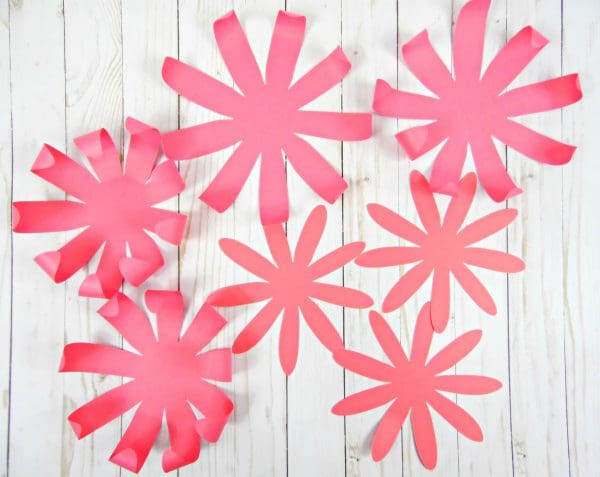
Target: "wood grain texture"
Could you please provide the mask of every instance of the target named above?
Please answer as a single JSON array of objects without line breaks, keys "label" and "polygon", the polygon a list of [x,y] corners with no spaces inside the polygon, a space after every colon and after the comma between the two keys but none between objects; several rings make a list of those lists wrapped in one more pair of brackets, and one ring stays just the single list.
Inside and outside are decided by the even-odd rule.
[{"label": "wood grain texture", "polygon": [[[483,329],[482,343],[451,372],[485,374],[501,380],[504,388],[490,396],[451,396],[480,422],[486,440],[479,444],[462,437],[442,419],[434,415],[439,451],[437,470],[425,471],[414,449],[410,427],[406,425],[387,459],[377,464],[370,458],[370,440],[384,408],[345,418],[331,415],[330,409],[340,398],[374,385],[372,381],[342,370],[302,322],[297,370],[287,379],[278,363],[279,321],[252,351],[234,358],[234,382],[223,386],[235,399],[236,409],[218,444],[204,444],[199,462],[176,472],[180,476],[317,476],[348,477],[440,475],[447,476],[536,475],[585,477],[597,474],[597,457],[600,452],[600,332],[599,307],[600,265],[597,184],[600,179],[600,140],[595,128],[600,99],[600,4],[595,0],[493,0],[488,20],[484,66],[511,36],[529,23],[552,41],[511,86],[522,85],[578,71],[585,96],[583,102],[562,110],[518,119],[545,134],[579,146],[572,163],[560,169],[541,165],[499,144],[510,174],[526,193],[499,205],[479,191],[467,221],[507,206],[519,209],[519,217],[508,229],[484,241],[485,246],[519,255],[527,262],[526,272],[514,275],[477,271],[497,303],[497,316],[486,316],[457,285],[452,287],[452,317],[445,334],[434,338],[432,353],[458,335],[475,328]],[[106,461],[131,418],[131,412],[79,442],[65,419],[73,409],[121,382],[121,378],[75,374],[62,376],[56,372],[64,341],[94,341],[122,345],[122,339],[94,312],[103,302],[77,297],[78,285],[97,260],[64,284],[54,285],[32,260],[37,253],[58,248],[71,234],[10,235],[10,200],[63,199],[65,194],[28,172],[44,141],[84,161],[71,139],[88,131],[105,127],[123,152],[128,142],[123,120],[130,115],[166,132],[219,117],[179,96],[161,81],[160,72],[165,55],[178,58],[233,86],[232,80],[217,49],[212,30],[213,20],[235,8],[263,72],[277,10],[282,9],[307,16],[307,29],[295,79],[340,44],[353,65],[344,81],[310,105],[310,109],[369,111],[376,77],[402,89],[428,93],[403,63],[397,48],[425,28],[444,61],[450,66],[452,27],[465,0],[168,0],[42,0],[0,0],[0,444],[0,477],[132,475]],[[147,288],[179,288],[185,297],[187,324],[212,290],[255,278],[223,255],[217,243],[221,237],[236,238],[269,257],[258,213],[258,167],[253,172],[233,208],[219,215],[197,199],[232,152],[233,148],[179,164],[188,188],[180,196],[161,205],[190,215],[184,241],[179,248],[160,244],[167,264],[140,289],[123,288],[139,302]],[[360,239],[370,248],[398,243],[397,238],[378,227],[366,213],[366,204],[378,201],[418,224],[407,181],[412,168],[428,172],[438,149],[411,163],[392,138],[395,132],[420,122],[374,117],[374,137],[367,141],[342,143],[309,138],[350,184],[342,199],[328,208],[328,223],[316,255]],[[350,264],[325,280],[370,292],[377,310],[403,268],[369,269]],[[368,323],[368,312],[324,306],[349,348],[383,358]],[[291,213],[286,229],[293,247],[309,212],[321,201],[288,165]],[[385,316],[409,349],[417,312],[430,296],[429,282],[403,308]],[[230,322],[211,346],[228,346],[259,309],[259,305],[220,310]],[[161,476],[161,455],[168,445],[168,433],[163,430],[140,476]]]}]

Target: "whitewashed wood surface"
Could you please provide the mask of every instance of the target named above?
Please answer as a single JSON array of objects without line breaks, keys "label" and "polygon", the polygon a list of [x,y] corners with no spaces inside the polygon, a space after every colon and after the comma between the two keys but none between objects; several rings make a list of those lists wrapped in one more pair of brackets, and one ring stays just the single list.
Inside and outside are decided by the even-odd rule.
[{"label": "whitewashed wood surface", "polygon": [[[120,344],[121,340],[94,312],[103,302],[76,296],[83,271],[65,284],[55,285],[31,260],[37,253],[58,248],[68,234],[10,235],[10,200],[61,199],[62,193],[28,172],[44,141],[80,159],[72,138],[102,126],[124,147],[124,118],[130,115],[168,131],[212,118],[212,114],[176,96],[160,79],[162,59],[170,54],[232,83],[212,37],[212,21],[234,7],[263,66],[277,9],[285,9],[308,16],[307,34],[297,69],[299,75],[341,44],[354,65],[344,82],[312,105],[332,110],[369,111],[375,79],[380,77],[406,90],[425,91],[398,58],[398,46],[426,27],[442,58],[449,62],[453,20],[465,0],[0,0],[0,465],[0,476],[113,476],[130,474],[107,461],[130,415],[77,442],[65,418],[73,409],[121,382],[119,378],[56,373],[64,342],[83,340]],[[521,211],[515,224],[486,243],[523,257],[528,267],[523,274],[481,273],[499,307],[496,317],[485,316],[458,288],[454,294],[452,325],[433,342],[436,347],[468,329],[483,328],[483,341],[456,371],[462,373],[483,373],[504,381],[501,391],[484,397],[459,397],[457,402],[475,416],[484,430],[485,442],[476,444],[460,436],[442,419],[435,420],[440,452],[435,476],[600,476],[600,217],[600,2],[596,0],[494,0],[488,21],[485,62],[520,28],[530,23],[552,41],[514,83],[522,84],[579,71],[585,100],[564,110],[527,117],[526,124],[579,146],[573,161],[563,168],[544,167],[507,150],[507,168],[526,192],[508,203]],[[330,414],[330,408],[339,398],[368,386],[368,381],[342,371],[306,328],[302,330],[300,356],[295,373],[287,380],[278,365],[276,328],[253,351],[236,358],[234,382],[226,388],[235,396],[236,414],[217,445],[204,445],[199,462],[178,472],[179,476],[407,476],[428,474],[417,458],[408,427],[384,462],[375,464],[369,457],[369,440],[382,409],[344,419]],[[258,218],[256,170],[233,208],[220,216],[196,199],[231,151],[180,164],[188,188],[167,206],[190,215],[189,229],[181,248],[165,248],[167,266],[144,287],[180,287],[188,305],[188,320],[211,290],[249,277],[219,252],[217,240],[229,236],[266,250]],[[396,145],[392,133],[412,123],[376,117],[374,138],[357,144],[317,141],[319,149],[342,171],[351,188],[329,210],[329,220],[321,252],[358,239],[370,247],[394,242],[366,216],[365,205],[374,200],[416,219],[407,185],[411,166],[428,171],[433,153],[412,164]],[[366,312],[331,307],[326,309],[350,348],[376,355],[381,354],[370,332]],[[379,304],[399,271],[362,269],[352,265],[328,279],[366,290]],[[292,172],[288,175],[292,211],[287,232],[294,243],[306,215],[320,200]],[[418,310],[429,294],[424,290],[388,318],[407,345]],[[227,310],[231,323],[216,341],[228,345],[257,308]],[[168,443],[163,432],[140,475],[161,475],[160,454]],[[479,193],[471,219],[502,207]],[[142,290],[125,289],[137,298]]]}]

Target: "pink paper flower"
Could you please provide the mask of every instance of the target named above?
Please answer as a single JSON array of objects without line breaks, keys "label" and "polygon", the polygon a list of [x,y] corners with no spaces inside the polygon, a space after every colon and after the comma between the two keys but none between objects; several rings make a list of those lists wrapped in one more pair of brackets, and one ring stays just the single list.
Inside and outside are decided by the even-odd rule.
[{"label": "pink paper flower", "polygon": [[352,141],[370,138],[372,131],[370,114],[311,111],[299,109],[341,81],[350,69],[350,63],[339,47],[311,70],[290,86],[303,39],[306,21],[305,17],[281,11],[278,15],[271,42],[264,80],[237,15],[233,11],[214,22],[214,32],[218,47],[230,73],[241,93],[204,73],[172,58],[166,58],[163,68],[163,79],[181,95],[201,106],[228,117],[165,134],[162,139],[166,156],[176,160],[189,159],[209,154],[239,143],[234,152],[200,198],[219,212],[223,212],[234,202],[260,155],[260,172],[259,201],[262,224],[282,223],[288,219],[289,211],[286,172],[282,154],[283,150],[294,169],[313,190],[332,204],[348,186],[338,173],[301,135],[316,136],[338,140]]},{"label": "pink paper flower", "polygon": [[477,422],[465,410],[439,392],[477,395],[491,393],[503,385],[498,381],[487,376],[447,375],[440,374],[454,366],[478,344],[482,335],[480,330],[474,330],[460,336],[427,361],[433,334],[431,326],[429,304],[425,304],[419,315],[415,328],[410,357],[407,357],[397,337],[381,315],[375,312],[370,312],[370,323],[376,338],[391,364],[379,361],[357,352],[346,350],[334,351],[334,359],[341,366],[355,373],[385,383],[346,397],[335,405],[332,410],[334,414],[346,416],[361,413],[390,403],[375,432],[371,447],[372,458],[376,461],[382,460],[391,449],[409,413],[416,450],[423,464],[427,469],[434,469],[437,459],[437,446],[430,408],[434,410],[464,436],[475,441],[483,441],[483,433]]},{"label": "pink paper flower", "polygon": [[[85,278],[78,292],[82,296],[110,298],[120,288],[124,277],[131,285],[138,286],[163,265],[164,261],[158,246],[145,230],[152,232],[176,246],[181,242],[186,221],[185,215],[157,208],[152,206],[175,196],[184,189],[184,184],[174,163],[170,161],[155,165],[160,146],[159,131],[129,117],[125,123],[131,137],[127,160],[123,170],[120,163],[118,151],[106,130],[102,129],[77,138],[73,141],[87,157],[96,176],[67,156],[48,145],[44,145],[32,168],[32,172],[58,187],[78,200],[15,202],[13,206],[13,231],[30,233],[55,232],[84,228],[78,235],[58,250],[41,254],[34,259],[56,283],[63,282],[88,263],[100,248],[104,245],[97,271]],[[129,246],[130,256],[125,252]]]},{"label": "pink paper flower", "polygon": [[523,270],[525,265],[521,259],[504,252],[470,246],[505,227],[518,215],[516,209],[503,209],[483,217],[466,226],[462,226],[475,194],[477,185],[475,174],[467,174],[458,184],[458,190],[450,203],[442,222],[432,191],[426,178],[417,171],[412,171],[410,178],[410,186],[414,202],[425,232],[399,215],[381,205],[369,203],[368,211],[375,222],[388,231],[416,245],[414,246],[382,247],[366,252],[356,259],[357,264],[367,267],[382,267],[418,263],[402,276],[385,297],[382,308],[385,313],[400,308],[422,285],[433,274],[431,301],[432,325],[437,332],[443,331],[448,323],[450,296],[449,280],[451,273],[475,303],[488,314],[496,314],[496,306],[491,296],[467,265],[503,272],[517,272]]},{"label": "pink paper flower", "polygon": [[478,176],[490,198],[500,202],[522,192],[511,180],[493,142],[494,137],[518,152],[539,162],[554,165],[566,164],[571,158],[576,147],[553,140],[514,121],[512,117],[556,109],[577,102],[582,96],[577,73],[502,92],[549,41],[531,27],[524,28],[505,45],[482,75],[482,61],[486,20],[491,0],[471,0],[461,9],[456,23],[453,44],[454,78],[431,46],[425,30],[402,47],[402,54],[409,69],[437,98],[395,90],[382,80],[378,80],[373,101],[373,110],[382,115],[399,118],[432,119],[431,123],[406,129],[397,134],[396,138],[411,159],[416,159],[447,139],[437,156],[431,175],[431,184],[434,191],[454,195],[463,168],[468,144],[472,152]]},{"label": "pink paper flower", "polygon": [[216,306],[237,306],[269,300],[265,305],[236,338],[232,348],[234,353],[243,353],[254,347],[272,326],[279,315],[283,312],[280,332],[279,349],[280,362],[285,373],[290,376],[297,362],[299,339],[299,314],[300,310],[309,327],[324,346],[331,350],[343,347],[343,342],[338,332],[314,300],[318,300],[353,308],[366,308],[373,304],[372,299],[364,293],[350,288],[318,282],[318,279],[342,267],[358,256],[364,248],[364,242],[349,243],[312,262],[313,257],[325,227],[327,215],[325,206],[318,206],[310,213],[299,238],[293,257],[282,224],[264,226],[265,235],[275,264],[240,242],[223,238],[219,243],[224,253],[242,267],[264,280],[230,286],[218,290],[208,297],[207,303]]},{"label": "pink paper flower", "polygon": [[[161,428],[164,412],[166,417],[171,446],[162,454],[162,468],[167,472],[196,461],[199,456],[202,438],[210,442],[217,442],[233,408],[233,402],[217,387],[205,379],[230,383],[232,375],[231,351],[228,347],[200,353],[227,323],[211,306],[203,305],[182,337],[180,336],[183,319],[183,302],[181,294],[175,291],[146,291],[145,298],[148,308],[157,315],[158,338],[155,336],[151,325],[144,313],[125,295],[118,293],[98,311],[135,349],[137,353],[106,345],[87,343],[73,343],[65,346],[60,367],[60,372],[84,372],[121,376],[132,379],[101,395],[71,413],[68,419],[77,437],[81,439],[140,404],[110,459],[114,463],[136,473],[141,469]],[[204,416],[197,418],[190,404]]]}]

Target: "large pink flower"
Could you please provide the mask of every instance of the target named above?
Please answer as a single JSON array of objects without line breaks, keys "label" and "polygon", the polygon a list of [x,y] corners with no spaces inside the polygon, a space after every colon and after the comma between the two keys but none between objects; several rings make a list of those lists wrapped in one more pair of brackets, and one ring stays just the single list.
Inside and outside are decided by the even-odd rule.
[{"label": "large pink flower", "polygon": [[382,310],[387,313],[400,307],[433,275],[431,298],[432,322],[434,328],[438,333],[444,330],[449,319],[450,289],[449,279],[451,273],[476,304],[487,313],[496,314],[495,302],[483,285],[467,265],[503,272],[518,272],[525,268],[521,259],[504,252],[471,246],[476,242],[506,227],[517,215],[516,209],[504,209],[488,215],[464,227],[463,223],[473,200],[478,185],[474,173],[467,174],[458,184],[456,195],[452,198],[442,221],[432,192],[426,178],[417,171],[412,171],[410,178],[410,186],[414,202],[425,232],[384,206],[370,203],[367,210],[375,222],[388,231],[416,245],[413,246],[397,246],[378,248],[366,252],[356,259],[356,264],[367,267],[385,267],[416,263],[391,289],[384,300]]},{"label": "large pink flower", "polygon": [[502,201],[521,192],[508,175],[492,139],[494,137],[520,153],[542,163],[560,165],[570,161],[576,147],[553,140],[514,121],[512,117],[551,110],[574,103],[582,97],[577,73],[502,92],[549,41],[531,27],[524,28],[505,45],[482,75],[482,61],[486,20],[491,0],[471,0],[461,9],[456,23],[453,44],[453,77],[432,47],[425,30],[402,47],[402,54],[409,69],[437,98],[395,90],[382,80],[377,81],[372,108],[379,114],[399,118],[431,119],[435,122],[401,131],[396,137],[410,158],[416,159],[447,139],[437,156],[431,175],[433,191],[454,194],[460,177],[469,144],[479,178],[489,196],[496,201]]},{"label": "large pink flower", "polygon": [[163,78],[177,92],[191,101],[225,116],[229,117],[168,133],[163,136],[163,146],[168,157],[176,160],[189,159],[205,155],[239,143],[234,152],[200,198],[221,213],[234,202],[260,155],[261,157],[259,195],[260,214],[263,225],[287,221],[289,212],[285,165],[282,156],[282,149],[295,170],[317,194],[332,204],[348,186],[343,178],[301,135],[317,136],[338,140],[362,140],[371,136],[371,114],[311,111],[299,109],[341,81],[350,69],[350,63],[339,47],[311,70],[290,86],[303,39],[306,21],[305,17],[281,11],[278,15],[271,42],[264,80],[245,34],[234,12],[230,12],[214,23],[215,38],[226,65],[241,93],[204,73],[172,58],[166,58],[163,68]]},{"label": "large pink flower", "polygon": [[126,126],[131,135],[129,150],[123,171],[116,147],[106,130],[102,129],[77,138],[73,141],[87,157],[93,169],[95,176],[75,161],[48,145],[44,145],[32,168],[32,172],[79,200],[13,202],[13,231],[30,233],[55,232],[84,228],[78,235],[58,250],[40,254],[34,259],[55,282],[62,282],[84,267],[104,244],[97,271],[86,278],[78,291],[81,296],[110,298],[119,288],[124,278],[134,286],[138,286],[164,264],[160,249],[146,231],[151,231],[163,239],[176,245],[181,242],[186,221],[185,215],[152,206],[177,195],[185,187],[176,166],[171,160],[156,165],[160,144],[159,131],[128,117]]},{"label": "large pink flower", "polygon": [[[227,323],[211,306],[203,305],[184,334],[180,337],[184,313],[182,295],[175,291],[146,291],[146,305],[157,317],[157,337],[144,313],[125,295],[118,293],[98,311],[118,331],[137,352],[132,352],[106,345],[87,343],[73,343],[65,346],[60,367],[60,372],[87,372],[127,377],[131,380],[99,396],[71,413],[68,418],[77,437],[81,439],[139,404],[130,423],[110,458],[112,462],[136,473],[141,469],[160,430],[165,412],[170,439],[170,448],[165,451],[162,458],[163,469],[167,472],[198,460],[202,438],[210,442],[216,442],[233,409],[233,403],[218,387],[206,380],[229,382],[232,376],[232,357],[230,348],[216,349],[200,353]],[[190,404],[204,416],[198,420]]]},{"label": "large pink flower", "polygon": [[500,388],[502,383],[489,377],[464,375],[447,375],[439,374],[453,367],[477,345],[482,335],[480,330],[471,331],[460,336],[428,360],[433,331],[431,326],[429,304],[425,304],[418,316],[409,358],[405,353],[397,337],[381,315],[375,312],[370,312],[370,323],[376,338],[391,364],[379,361],[357,352],[346,350],[334,351],[334,360],[346,369],[358,374],[385,383],[346,397],[335,405],[332,410],[334,414],[346,416],[364,412],[391,403],[378,425],[371,446],[373,460],[379,461],[384,458],[392,447],[409,413],[416,449],[423,464],[429,469],[434,469],[437,459],[437,446],[430,408],[434,410],[467,438],[477,441],[483,441],[482,430],[475,420],[464,410],[440,392],[477,395],[490,393]]},{"label": "large pink flower", "polygon": [[275,264],[243,244],[232,239],[221,239],[220,247],[228,257],[264,281],[252,282],[230,286],[217,290],[208,297],[207,302],[214,306],[237,306],[269,300],[237,337],[233,345],[233,353],[243,353],[254,347],[273,325],[279,315],[283,312],[280,332],[279,351],[280,361],[284,371],[288,376],[294,369],[297,361],[299,341],[299,312],[318,339],[331,351],[343,347],[343,342],[338,332],[314,300],[322,301],[352,308],[365,308],[371,306],[373,302],[369,296],[360,291],[332,284],[320,283],[318,279],[342,267],[358,256],[364,248],[364,242],[355,242],[344,245],[311,263],[325,226],[327,215],[325,206],[318,206],[312,211],[303,228],[293,257],[282,224],[264,226],[265,235]]}]

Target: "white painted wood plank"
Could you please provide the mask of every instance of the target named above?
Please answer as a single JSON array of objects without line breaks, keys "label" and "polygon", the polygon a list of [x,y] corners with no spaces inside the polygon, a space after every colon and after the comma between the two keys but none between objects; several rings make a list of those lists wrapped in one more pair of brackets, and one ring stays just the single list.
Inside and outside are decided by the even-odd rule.
[{"label": "white painted wood plank", "polygon": [[[562,201],[562,169],[539,164],[508,149],[509,173],[525,192],[508,203],[521,212],[509,234],[509,251],[522,257],[527,267],[524,273],[509,277],[510,364],[513,458],[515,475],[539,474],[563,476],[568,474],[568,452],[565,395],[565,378],[563,312]],[[507,33],[509,37],[528,24],[532,25],[551,41],[515,82],[512,86],[522,85],[561,75],[561,2],[557,0],[546,0],[542,8],[535,0],[509,0],[507,4]],[[552,137],[561,138],[561,111],[554,111],[519,119],[524,124]]]},{"label": "white painted wood plank", "polygon": [[[288,476],[325,475],[333,477],[345,475],[345,453],[344,420],[330,412],[330,408],[343,393],[343,371],[333,360],[330,352],[321,344],[301,316],[299,357],[295,371],[287,380],[287,428]],[[341,5],[339,1],[325,0],[286,0],[286,10],[307,16],[307,24],[304,44],[299,56],[294,81],[302,76],[341,44]],[[290,219],[286,225],[290,244],[295,247],[305,221],[311,210],[325,201],[315,194],[288,162],[287,173],[290,202]],[[328,215],[325,231],[315,254],[315,260],[343,244],[342,199],[334,204],[327,207]],[[310,137],[306,139],[338,170],[342,173],[341,142]],[[303,109],[312,110],[341,111],[341,84],[308,104]],[[343,332],[343,307],[320,302],[318,304],[342,336]],[[319,280],[338,285],[343,285],[343,271],[339,270]],[[306,439],[313,434],[318,435],[318,439]]]},{"label": "white painted wood plank", "polygon": [[[42,475],[60,475],[63,469],[62,454],[62,434],[71,431],[63,418],[63,380],[57,372],[63,345],[65,303],[64,286],[54,284],[33,261],[34,256],[44,251],[58,249],[64,240],[64,233],[38,236],[26,234],[14,236],[13,317],[12,341],[11,400],[9,458],[10,474],[17,476]],[[29,170],[44,141],[61,150],[65,149],[65,111],[62,1],[37,2],[10,2],[10,50],[13,118],[14,200],[63,199],[63,193],[32,174]]]},{"label": "white painted wood plank", "polygon": [[[64,1],[65,33],[64,45],[65,51],[66,130],[67,152],[70,157],[89,168],[89,163],[72,141],[76,137],[101,128],[106,128],[119,149],[122,144],[121,12],[119,0],[109,0],[92,4],[78,0]],[[107,460],[120,435],[120,419],[115,420],[78,442],[67,421],[69,413],[122,382],[119,377],[77,373],[64,374],[63,419],[65,431],[62,444],[63,472],[69,475],[85,476],[100,473],[104,475],[119,475],[119,469]],[[96,256],[88,265],[67,281],[65,288],[65,342],[100,342],[119,346],[121,340],[115,333],[95,312],[103,301],[78,297],[78,289],[85,276],[95,271],[100,257]]]},{"label": "white painted wood plank", "polygon": [[565,349],[570,475],[578,477],[593,475],[598,471],[600,407],[600,323],[597,316],[600,305],[598,290],[600,282],[600,256],[598,245],[600,234],[600,223],[597,219],[597,192],[600,181],[600,137],[596,134],[600,104],[599,76],[600,68],[600,4],[592,0],[582,1],[570,0],[563,3],[563,70],[565,74],[579,71],[584,95],[583,101],[563,111],[563,134],[566,141],[579,146],[574,159],[563,171],[563,226],[564,288]]},{"label": "white painted wood plank", "polygon": [[0,6],[0,159],[0,205],[0,345],[0,476],[6,477],[8,473],[8,453],[9,407],[11,334],[12,272],[11,213],[10,205],[12,193],[12,143],[10,83],[9,7],[8,1],[1,1]]}]

